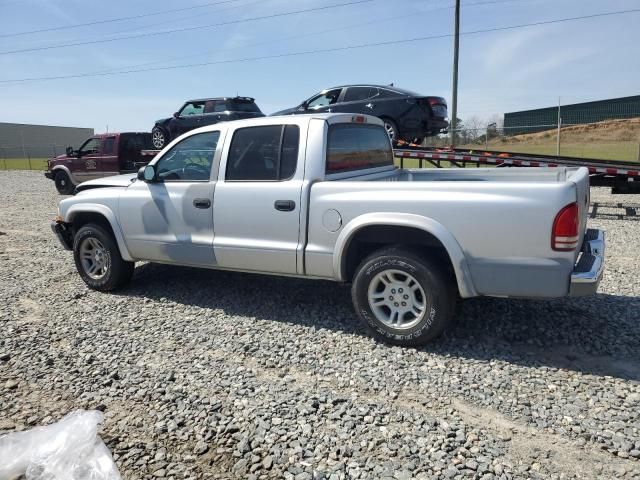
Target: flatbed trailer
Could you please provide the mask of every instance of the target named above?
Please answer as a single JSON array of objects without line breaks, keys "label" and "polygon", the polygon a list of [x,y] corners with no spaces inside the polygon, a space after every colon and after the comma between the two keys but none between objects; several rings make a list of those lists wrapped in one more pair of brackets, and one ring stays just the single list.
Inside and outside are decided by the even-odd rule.
[{"label": "flatbed trailer", "polygon": [[613,194],[640,194],[640,163],[635,162],[595,159],[561,156],[553,156],[484,150],[477,150],[454,148],[443,148],[425,147],[399,142],[394,150],[395,157],[400,159],[400,166],[404,167],[404,159],[417,159],[420,169],[425,163],[437,168],[442,168],[442,162],[446,162],[455,167],[465,168],[468,164],[477,167],[485,165],[492,165],[498,167],[547,167],[552,168],[561,166],[576,167],[588,167],[590,175],[590,185],[611,187]]}]

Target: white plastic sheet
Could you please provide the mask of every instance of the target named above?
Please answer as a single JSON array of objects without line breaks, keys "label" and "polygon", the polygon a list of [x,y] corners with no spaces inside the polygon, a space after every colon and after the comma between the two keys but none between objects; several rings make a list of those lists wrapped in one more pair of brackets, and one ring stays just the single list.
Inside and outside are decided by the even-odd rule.
[{"label": "white plastic sheet", "polygon": [[0,480],[10,480],[24,474],[28,480],[121,480],[118,470],[108,449],[97,434],[98,425],[103,421],[103,414],[98,411],[88,411],[78,410],[67,415],[57,423],[21,432],[13,432],[0,437]]}]

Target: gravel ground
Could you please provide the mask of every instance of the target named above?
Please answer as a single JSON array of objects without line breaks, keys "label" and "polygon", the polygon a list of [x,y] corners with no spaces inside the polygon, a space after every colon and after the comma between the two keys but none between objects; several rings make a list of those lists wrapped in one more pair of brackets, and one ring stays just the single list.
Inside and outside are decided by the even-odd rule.
[{"label": "gravel ground", "polygon": [[639,196],[612,197],[604,188],[591,193],[598,207],[590,223],[608,231],[607,270],[597,297],[543,302],[479,298],[462,303],[455,331],[425,349],[405,349],[377,344],[368,337],[353,314],[348,289],[333,283],[189,269],[150,264],[138,266],[132,286],[114,295],[89,291],[75,272],[71,255],[60,247],[49,228],[59,198],[52,183],[36,172],[0,172],[0,433],[56,421],[71,410],[82,408],[104,410],[106,418],[101,433],[124,478],[280,478],[291,479],[396,478],[640,478],[640,259],[640,216],[633,215],[640,204]]}]

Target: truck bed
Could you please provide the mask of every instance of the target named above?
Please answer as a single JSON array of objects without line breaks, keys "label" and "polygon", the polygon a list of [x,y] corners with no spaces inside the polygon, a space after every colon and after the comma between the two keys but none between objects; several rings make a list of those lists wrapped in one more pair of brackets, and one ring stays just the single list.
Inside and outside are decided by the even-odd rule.
[{"label": "truck bed", "polygon": [[554,218],[563,207],[577,201],[581,218],[580,235],[584,236],[588,204],[588,170],[584,168],[563,168],[554,169],[542,168],[503,169],[468,169],[395,169],[315,183],[311,189],[309,224],[309,238],[315,240],[306,248],[312,265],[319,264],[313,256],[332,252],[338,236],[323,227],[323,216],[329,208],[340,212],[344,231],[351,220],[372,211],[388,213],[390,218],[411,215],[440,226],[452,234],[455,242],[464,254],[476,294],[484,295],[526,297],[558,297],[568,294],[569,279],[580,251],[563,252],[551,250],[550,239]]}]

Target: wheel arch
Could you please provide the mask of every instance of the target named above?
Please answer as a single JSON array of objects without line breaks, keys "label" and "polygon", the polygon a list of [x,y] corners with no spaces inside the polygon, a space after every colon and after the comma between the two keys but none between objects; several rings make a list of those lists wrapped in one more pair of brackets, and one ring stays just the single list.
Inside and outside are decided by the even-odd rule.
[{"label": "wheel arch", "polygon": [[112,234],[115,239],[123,259],[127,261],[134,261],[129,252],[126,246],[123,235],[116,218],[115,214],[107,207],[103,205],[93,204],[81,204],[83,205],[72,206],[66,214],[66,222],[71,224],[73,229],[74,237],[79,228],[89,223],[96,223],[104,227]]},{"label": "wheel arch", "polygon": [[463,251],[455,238],[442,224],[430,218],[412,214],[388,212],[366,214],[351,220],[342,230],[336,242],[333,258],[333,268],[335,277],[340,281],[350,281],[360,260],[376,249],[390,245],[400,245],[440,249],[442,260],[447,262],[453,273],[461,297],[472,297],[477,295]]},{"label": "wheel arch", "polygon": [[69,179],[74,186],[77,186],[79,183],[74,176],[67,166],[63,165],[55,165],[51,170],[51,171],[54,175],[60,171],[62,171],[66,173]]}]

